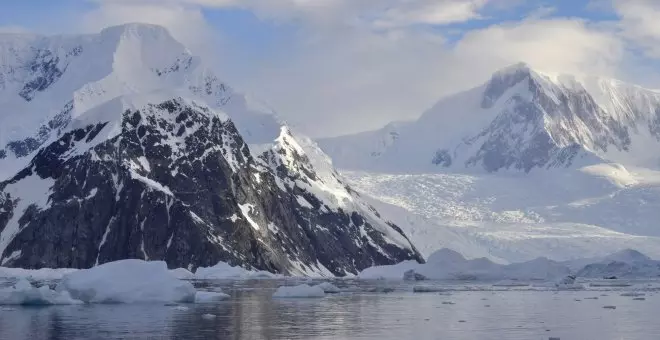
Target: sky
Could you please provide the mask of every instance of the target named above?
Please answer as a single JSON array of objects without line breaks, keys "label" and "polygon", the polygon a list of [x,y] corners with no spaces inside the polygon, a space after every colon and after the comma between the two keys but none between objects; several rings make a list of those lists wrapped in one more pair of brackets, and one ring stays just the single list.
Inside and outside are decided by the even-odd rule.
[{"label": "sky", "polygon": [[43,34],[77,34],[98,32],[104,27],[131,22],[144,22],[164,26],[194,53],[200,55],[232,86],[259,99],[275,109],[286,121],[313,137],[335,136],[378,128],[392,121],[414,119],[443,97],[482,84],[496,70],[521,61],[543,71],[576,74],[589,74],[615,78],[653,88],[660,88],[660,6],[660,0],[205,0],[0,0],[0,32],[29,32]]}]

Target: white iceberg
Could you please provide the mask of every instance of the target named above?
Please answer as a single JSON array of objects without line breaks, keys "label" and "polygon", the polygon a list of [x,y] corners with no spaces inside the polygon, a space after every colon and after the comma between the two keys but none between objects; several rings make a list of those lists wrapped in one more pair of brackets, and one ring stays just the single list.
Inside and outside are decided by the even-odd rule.
[{"label": "white iceberg", "polygon": [[329,282],[323,282],[315,286],[320,288],[326,293],[332,293],[330,294],[340,293],[341,291],[340,289],[331,283]]},{"label": "white iceberg", "polygon": [[73,298],[89,303],[138,303],[161,302],[195,302],[196,290],[190,282],[180,280],[173,277],[168,270],[165,262],[159,261],[148,262],[140,260],[122,260],[101,265],[90,269],[82,270],[65,275],[58,286],[58,291],[68,291]]},{"label": "white iceberg", "polygon": [[306,284],[303,284],[295,286],[281,286],[274,292],[273,297],[276,298],[321,298],[325,296],[325,292],[321,287],[317,286],[310,286]]},{"label": "white iceberg", "polygon": [[233,279],[247,279],[264,278],[268,279],[281,277],[279,275],[264,271],[252,271],[236,266],[232,266],[224,262],[220,262],[212,267],[200,267],[195,271],[194,278],[200,280],[210,280]]},{"label": "white iceberg", "polygon": [[53,269],[48,268],[36,269],[8,268],[4,267],[0,267],[0,278],[24,278],[33,280],[37,281],[52,280],[57,280],[61,279],[65,275],[77,271],[78,269],[65,268]]},{"label": "white iceberg", "polygon": [[48,286],[45,285],[38,288],[32,286],[32,285],[27,279],[22,278],[13,287],[9,288],[0,289],[0,305],[60,305],[81,304],[84,302],[71,298],[68,292],[51,290]]},{"label": "white iceberg", "polygon": [[191,280],[195,278],[194,274],[188,270],[184,268],[178,268],[170,270],[169,269],[169,273],[175,278],[182,280]]},{"label": "white iceberg", "polygon": [[230,296],[221,292],[220,292],[197,291],[195,295],[195,303],[214,303],[229,299],[231,297]]}]

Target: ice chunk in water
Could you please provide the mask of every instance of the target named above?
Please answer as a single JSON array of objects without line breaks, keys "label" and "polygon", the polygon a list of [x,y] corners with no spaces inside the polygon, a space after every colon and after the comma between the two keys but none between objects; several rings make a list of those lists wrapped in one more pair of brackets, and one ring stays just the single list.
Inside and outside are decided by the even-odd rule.
[{"label": "ice chunk in water", "polygon": [[195,295],[195,303],[213,303],[229,299],[231,297],[228,295],[220,292],[216,292],[198,291]]},{"label": "ice chunk in water", "polygon": [[83,302],[72,298],[67,291],[57,291],[51,290],[48,286],[44,286],[37,288],[33,287],[31,283],[26,279],[22,278],[11,288],[0,289],[0,305],[58,305],[81,304]]},{"label": "ice chunk in water", "polygon": [[321,288],[326,293],[340,293],[341,291],[340,289],[331,283],[327,282],[323,282],[315,286]]},{"label": "ice chunk in water", "polygon": [[90,269],[82,270],[65,275],[62,281],[58,286],[58,291],[67,290],[73,298],[89,303],[127,303],[172,302],[194,302],[196,291],[190,282],[178,280],[171,275],[165,262],[159,261],[148,262],[140,260],[122,260],[101,265]]}]

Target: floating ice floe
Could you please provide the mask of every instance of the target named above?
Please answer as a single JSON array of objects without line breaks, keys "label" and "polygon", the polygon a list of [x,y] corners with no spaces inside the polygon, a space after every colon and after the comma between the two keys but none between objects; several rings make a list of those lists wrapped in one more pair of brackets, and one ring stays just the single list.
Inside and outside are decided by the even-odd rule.
[{"label": "floating ice floe", "polygon": [[51,289],[45,285],[38,288],[34,287],[27,279],[21,278],[13,287],[0,289],[0,305],[59,305],[82,304],[83,302],[79,300],[73,299],[67,291],[56,291]]},{"label": "floating ice floe", "polygon": [[65,275],[77,271],[77,269],[65,268],[56,269],[44,268],[35,270],[31,269],[12,268],[0,267],[0,278],[24,278],[33,280],[37,281],[52,280],[57,280],[61,279]]},{"label": "floating ice floe", "polygon": [[418,293],[427,293],[442,292],[446,292],[447,290],[448,289],[442,287],[429,285],[418,285],[413,287],[413,292]]},{"label": "floating ice floe", "polygon": [[315,286],[320,288],[326,293],[334,294],[336,293],[340,293],[341,291],[340,289],[331,283],[329,282],[323,282]]},{"label": "floating ice floe", "polygon": [[295,286],[281,286],[274,292],[273,297],[276,298],[321,298],[325,296],[325,292],[321,287],[317,286],[310,286],[306,284],[303,284]]},{"label": "floating ice floe", "polygon": [[168,271],[174,278],[182,280],[191,280],[195,278],[194,274],[188,270],[184,268],[178,268],[174,269]]},{"label": "floating ice floe", "polygon": [[216,318],[216,315],[212,314],[204,314],[203,313],[202,318],[207,320],[211,320]]},{"label": "floating ice floe", "polygon": [[229,299],[230,297],[229,295],[219,292],[197,291],[195,295],[195,303],[213,303]]},{"label": "floating ice floe", "polygon": [[173,277],[168,270],[165,262],[159,261],[148,262],[140,260],[122,260],[101,265],[90,269],[82,270],[65,275],[58,285],[58,291],[68,291],[73,298],[89,303],[131,303],[154,302],[195,302],[196,290],[190,282],[180,280]]},{"label": "floating ice floe", "polygon": [[265,271],[252,271],[236,266],[232,266],[224,262],[220,262],[213,267],[201,267],[196,270],[194,274],[194,279],[203,280],[239,279],[268,279],[281,277],[282,276]]}]

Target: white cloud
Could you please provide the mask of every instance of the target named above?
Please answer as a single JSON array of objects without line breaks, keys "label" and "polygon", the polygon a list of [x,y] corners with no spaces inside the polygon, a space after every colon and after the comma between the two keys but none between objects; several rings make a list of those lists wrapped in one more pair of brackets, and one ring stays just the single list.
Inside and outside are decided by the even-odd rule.
[{"label": "white cloud", "polygon": [[625,37],[644,49],[645,53],[654,58],[660,58],[660,1],[654,0],[613,0],[613,6],[616,12],[621,18],[620,26]]},{"label": "white cloud", "polygon": [[579,19],[542,19],[493,25],[484,29],[468,32],[456,47],[456,54],[472,58],[480,56],[492,65],[524,61],[539,69],[569,73],[587,73],[613,76],[622,57],[623,51],[623,45],[614,33],[604,27],[589,25],[586,21]]},{"label": "white cloud", "polygon": [[335,35],[327,35],[309,44],[300,44],[290,58],[273,60],[255,77],[248,77],[243,85],[267,100],[292,121],[297,122],[313,135],[329,135],[379,127],[393,120],[415,118],[442,96],[477,85],[487,80],[493,71],[519,61],[524,61],[540,69],[572,73],[594,73],[614,76],[622,54],[622,46],[616,37],[601,27],[594,27],[580,20],[562,19],[537,19],[508,23],[472,30],[453,45],[434,32],[414,30],[397,30],[384,35],[362,30],[354,30]]},{"label": "white cloud", "polygon": [[86,13],[80,23],[80,30],[87,32],[97,32],[106,27],[128,23],[139,22],[154,24],[166,27],[176,39],[182,42],[197,54],[206,55],[211,55],[210,46],[218,42],[218,34],[211,29],[199,7],[186,6],[175,2],[164,1],[160,2],[143,1],[107,0],[99,3],[98,8]]},{"label": "white cloud", "polygon": [[404,27],[417,24],[442,25],[465,21],[480,18],[479,10],[483,8],[489,1],[487,0],[418,0],[416,1],[403,1],[397,6],[392,7],[384,12],[382,16],[375,21],[378,27]]},{"label": "white cloud", "polygon": [[[106,25],[134,21],[144,21],[166,26],[184,43],[209,47],[208,40],[217,35],[205,21],[202,7],[239,7],[250,10],[264,20],[283,20],[296,22],[301,28],[296,34],[282,37],[279,45],[262,54],[248,55],[242,50],[244,42],[232,41],[211,59],[230,83],[261,98],[277,109],[283,117],[314,136],[334,135],[376,128],[394,120],[415,118],[442,96],[477,85],[487,79],[494,70],[522,60],[543,70],[571,73],[592,73],[613,76],[619,75],[620,65],[627,57],[621,37],[610,27],[575,18],[553,18],[547,9],[530,13],[527,19],[500,23],[444,36],[450,32],[426,27],[479,19],[487,6],[502,8],[519,4],[519,0],[243,0],[102,0],[98,9],[87,15],[86,26],[97,29]],[[644,23],[643,28],[629,28],[629,32],[652,31],[653,23]],[[635,9],[624,9],[628,17],[634,17]]]}]

